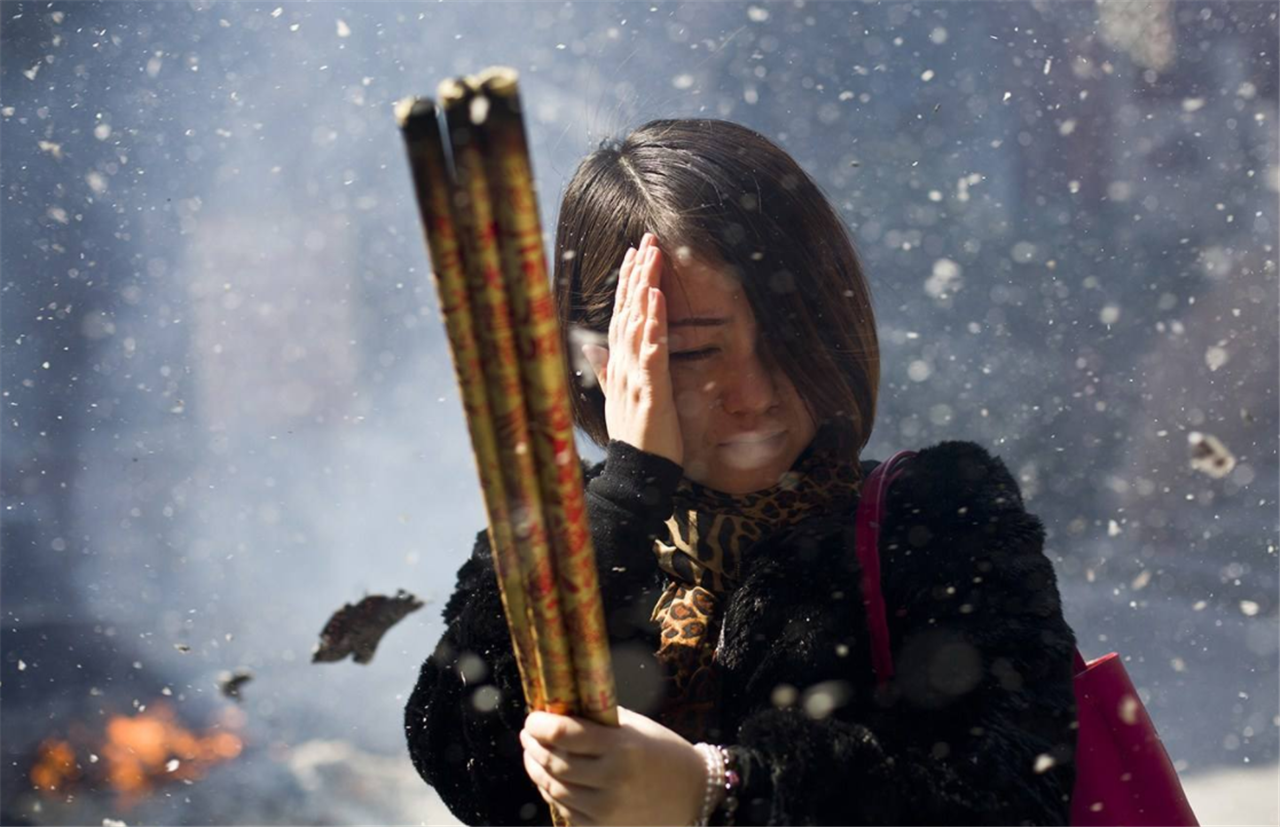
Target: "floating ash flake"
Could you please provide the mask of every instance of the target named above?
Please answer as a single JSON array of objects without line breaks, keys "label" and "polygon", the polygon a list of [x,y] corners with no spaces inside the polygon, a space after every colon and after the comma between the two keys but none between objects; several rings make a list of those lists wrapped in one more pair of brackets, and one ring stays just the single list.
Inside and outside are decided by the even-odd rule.
[{"label": "floating ash flake", "polygon": [[1205,359],[1206,364],[1211,371],[1215,371],[1227,363],[1229,359],[1229,355],[1227,350],[1220,346],[1211,346],[1206,350]]},{"label": "floating ash flake", "polygon": [[107,179],[102,175],[95,171],[90,171],[85,178],[87,184],[96,195],[101,195],[107,191]]},{"label": "floating ash flake", "polygon": [[1113,304],[1108,304],[1102,308],[1099,314],[1099,321],[1104,324],[1109,325],[1115,324],[1119,320],[1120,314],[1120,306]]},{"label": "floating ash flake", "polygon": [[485,684],[471,694],[471,702],[474,709],[483,714],[492,712],[500,706],[502,699],[501,690],[491,684]]},{"label": "floating ash flake", "polygon": [[1260,609],[1259,604],[1253,601],[1243,600],[1239,602],[1239,606],[1241,613],[1248,617],[1252,617],[1257,615]]},{"label": "floating ash flake", "polygon": [[181,643],[174,644],[175,651],[176,650],[181,653],[188,653],[191,651],[191,647],[189,645]]},{"label": "floating ash flake", "polygon": [[1195,112],[1202,108],[1205,104],[1205,98],[1201,97],[1194,98],[1184,98],[1181,105],[1184,112]]},{"label": "floating ash flake", "polygon": [[682,73],[672,78],[672,85],[677,89],[683,90],[691,88],[695,82],[694,75],[687,73]]},{"label": "floating ash flake", "polygon": [[770,16],[769,11],[763,7],[755,6],[749,6],[747,10],[748,19],[754,22],[764,22],[768,20]]},{"label": "floating ash flake", "polygon": [[1046,753],[1042,753],[1037,756],[1032,770],[1037,774],[1043,774],[1054,767],[1057,761],[1050,755]]},{"label": "floating ash flake", "polygon": [[805,713],[810,719],[819,720],[827,717],[835,710],[845,705],[851,696],[851,691],[847,682],[839,680],[828,680],[820,683],[805,690],[801,703]]},{"label": "floating ash flake", "polygon": [[1108,522],[1108,537],[1114,537],[1122,533],[1122,528],[1116,520],[1113,519]]},{"label": "floating ash flake", "polygon": [[920,360],[915,360],[910,363],[908,367],[908,376],[912,381],[919,382],[923,382],[927,380],[932,372],[930,365],[926,361]]},{"label": "floating ash flake", "polygon": [[17,663],[17,667],[19,671],[25,671],[27,668],[27,664],[20,658]]},{"label": "floating ash flake", "polygon": [[50,207],[47,211],[47,216],[51,219],[65,225],[69,223],[69,218],[64,208],[58,207]]},{"label": "floating ash flake", "polygon": [[15,114],[16,110],[14,106],[6,106],[0,109],[0,115],[6,118],[11,117]]},{"label": "floating ash flake", "polygon": [[1107,187],[1107,196],[1110,200],[1123,203],[1129,201],[1133,194],[1133,186],[1131,182],[1127,181],[1111,181]]},{"label": "floating ash flake", "polygon": [[127,827],[127,823],[121,820],[107,818],[102,819],[102,827]]},{"label": "floating ash flake", "polygon": [[935,73],[932,69],[928,69],[923,72],[920,77],[921,81],[925,82],[929,82],[935,77]]},{"label": "floating ash flake", "polygon": [[62,159],[61,144],[45,140],[41,140],[37,142],[39,149],[50,154],[56,159]]},{"label": "floating ash flake", "polygon": [[339,38],[348,38],[351,34],[351,30],[347,23],[341,19],[336,20],[336,33]]},{"label": "floating ash flake", "polygon": [[102,142],[106,140],[112,135],[112,128],[109,124],[101,123],[94,127],[93,136]]},{"label": "floating ash flake", "polygon": [[1036,261],[1038,248],[1034,243],[1027,241],[1019,241],[1012,246],[1010,254],[1015,262],[1024,264]]},{"label": "floating ash flake", "polygon": [[1198,600],[1192,607],[1193,611],[1199,612],[1204,610],[1208,606],[1207,601],[1203,600]]},{"label": "floating ash flake", "polygon": [[1118,713],[1122,721],[1129,725],[1136,725],[1138,722],[1140,704],[1138,700],[1135,696],[1129,694],[1125,694],[1118,703]]},{"label": "floating ash flake", "polygon": [[273,18],[277,18],[281,16],[284,11],[282,7],[278,7],[269,14]]},{"label": "floating ash flake", "polygon": [[957,180],[956,199],[961,202],[965,202],[970,201],[969,188],[977,183],[981,182],[983,176],[979,173],[972,173]]},{"label": "floating ash flake", "polygon": [[1012,98],[1012,92],[1006,91],[1002,99],[1002,103],[1006,103]]},{"label": "floating ash flake", "polygon": [[1234,469],[1236,462],[1235,457],[1217,437],[1192,430],[1188,435],[1188,441],[1191,453],[1191,465],[1193,469],[1201,471],[1214,478],[1223,478]]},{"label": "floating ash flake", "polygon": [[181,763],[179,759],[175,758],[166,762],[165,771],[171,773],[178,769]]},{"label": "floating ash flake", "polygon": [[1152,571],[1149,569],[1145,569],[1133,579],[1130,585],[1132,590],[1137,591],[1143,589],[1150,583],[1152,576]]},{"label": "floating ash flake", "polygon": [[241,688],[254,678],[252,672],[247,669],[241,668],[231,672],[221,672],[218,677],[218,686],[223,696],[241,701]]},{"label": "floating ash flake", "polygon": [[1075,130],[1077,123],[1076,119],[1067,119],[1060,123],[1058,129],[1060,136],[1070,136]]},{"label": "floating ash flake", "polygon": [[41,63],[37,63],[29,69],[23,70],[22,74],[29,80],[34,81],[38,73],[41,66]]},{"label": "floating ash flake", "polygon": [[962,286],[961,269],[958,263],[948,258],[940,258],[934,262],[931,275],[925,282],[925,290],[932,298],[941,298],[959,290]]}]

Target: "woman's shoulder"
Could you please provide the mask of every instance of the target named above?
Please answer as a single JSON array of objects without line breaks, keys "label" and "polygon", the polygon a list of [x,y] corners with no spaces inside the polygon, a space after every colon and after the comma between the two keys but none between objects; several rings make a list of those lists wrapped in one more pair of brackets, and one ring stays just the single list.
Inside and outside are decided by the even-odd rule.
[{"label": "woman's shoulder", "polygon": [[977,442],[962,440],[948,440],[918,449],[901,467],[889,489],[885,510],[891,514],[912,515],[943,524],[971,524],[996,515],[1026,510],[1019,486],[1002,459]]}]

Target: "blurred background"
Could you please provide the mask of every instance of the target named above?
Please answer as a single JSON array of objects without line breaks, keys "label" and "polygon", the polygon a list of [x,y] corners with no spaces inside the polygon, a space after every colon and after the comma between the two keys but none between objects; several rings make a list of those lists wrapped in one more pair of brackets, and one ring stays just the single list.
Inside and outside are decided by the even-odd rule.
[{"label": "blurred background", "polygon": [[[439,615],[485,517],[392,104],[406,94],[433,94],[440,79],[502,63],[520,70],[548,251],[563,186],[584,153],[654,117],[701,116],[741,121],[778,141],[817,179],[850,226],[872,282],[884,357],[880,407],[868,458],[951,438],[977,440],[1005,459],[1046,528],[1067,611],[1087,656],[1120,651],[1205,823],[1276,824],[1278,699],[1277,214],[1277,4],[1266,2],[825,2],[237,3],[233,2],[5,2],[0,8],[0,402],[1,821],[5,824],[444,824],[454,820],[411,767],[403,741],[402,705],[443,628]],[[371,664],[309,662],[320,628],[342,604],[403,587],[429,603],[388,632]],[[1193,443],[1207,438],[1225,465],[1193,466]],[[233,699],[219,689],[236,669],[252,674]]]}]

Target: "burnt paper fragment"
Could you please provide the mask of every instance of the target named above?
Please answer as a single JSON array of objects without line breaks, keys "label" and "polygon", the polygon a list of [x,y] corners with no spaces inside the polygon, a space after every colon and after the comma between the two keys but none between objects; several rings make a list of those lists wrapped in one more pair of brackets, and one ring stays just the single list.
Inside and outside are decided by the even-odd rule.
[{"label": "burnt paper fragment", "polygon": [[232,672],[223,672],[219,674],[218,679],[219,689],[225,697],[231,698],[239,702],[241,698],[240,690],[243,685],[253,679],[253,674],[249,669],[240,668]]},{"label": "burnt paper fragment", "polygon": [[406,616],[422,607],[425,603],[401,588],[393,597],[374,595],[365,597],[357,604],[346,604],[331,616],[320,635],[320,641],[313,653],[312,663],[341,661],[351,654],[356,663],[366,664],[370,662],[381,639],[388,630]]}]

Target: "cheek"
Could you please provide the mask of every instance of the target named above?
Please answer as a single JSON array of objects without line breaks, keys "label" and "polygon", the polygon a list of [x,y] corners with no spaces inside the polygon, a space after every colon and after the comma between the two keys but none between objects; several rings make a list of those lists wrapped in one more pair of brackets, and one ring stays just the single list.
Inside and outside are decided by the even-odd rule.
[{"label": "cheek", "polygon": [[674,401],[687,454],[701,452],[701,447],[709,428],[713,404],[715,399],[714,386],[708,387],[709,383],[704,379],[693,380],[689,378],[680,380],[673,388]]},{"label": "cheek", "polygon": [[677,388],[673,389],[674,398],[677,414],[682,421],[686,420],[693,421],[703,417],[708,405],[708,401],[705,394],[697,388]]}]

